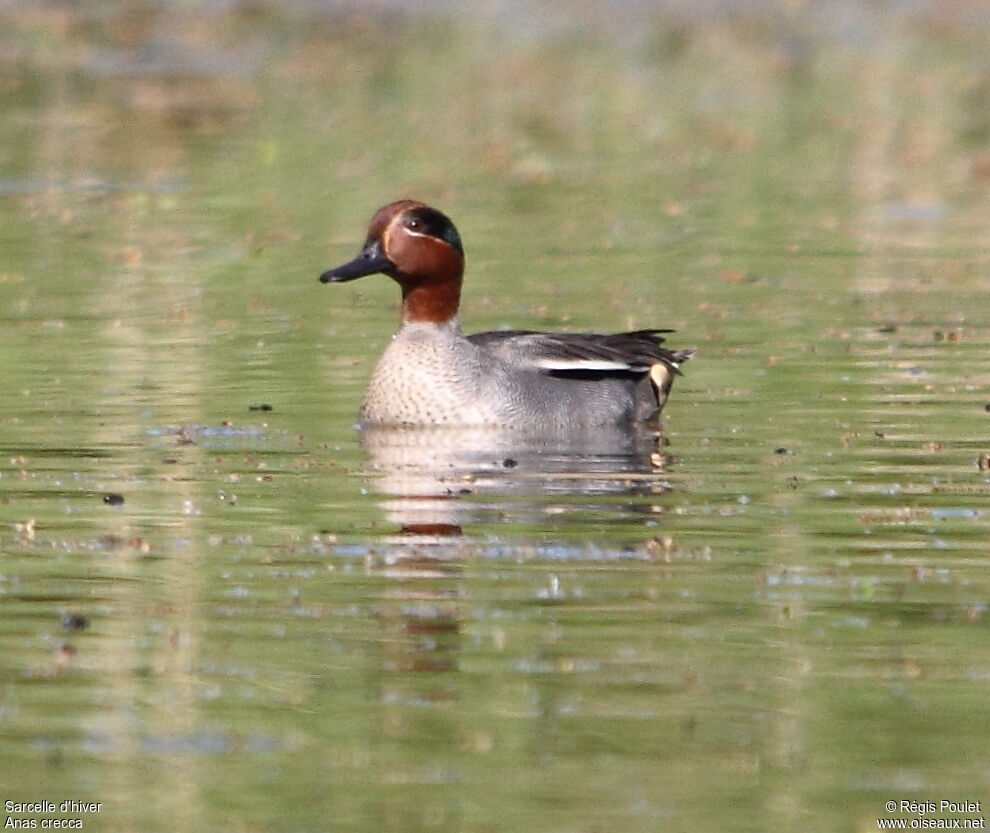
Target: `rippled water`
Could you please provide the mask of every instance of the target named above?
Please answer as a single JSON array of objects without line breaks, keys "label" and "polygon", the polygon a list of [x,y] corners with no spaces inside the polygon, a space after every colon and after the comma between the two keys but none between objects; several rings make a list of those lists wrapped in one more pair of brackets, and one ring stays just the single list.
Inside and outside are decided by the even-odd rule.
[{"label": "rippled water", "polygon": [[[988,784],[987,512],[990,331],[984,310],[988,276],[987,31],[960,11],[879,18],[851,3],[830,22],[810,7],[732,18],[668,17],[636,5],[637,26],[613,32],[597,5],[563,21],[550,5],[463,17],[255,6],[192,9],[122,5],[113,9],[7,8],[0,130],[0,350],[0,792],[4,801],[102,801],[99,812],[73,814],[90,830],[875,830],[888,800],[984,800]],[[328,288],[316,276],[356,250],[372,209],[406,193],[440,205],[456,220],[468,250],[465,328],[625,329],[672,325],[676,346],[697,346],[659,427],[563,442],[459,431],[356,431],[353,425],[364,381],[395,324],[397,291],[384,277]]]}]

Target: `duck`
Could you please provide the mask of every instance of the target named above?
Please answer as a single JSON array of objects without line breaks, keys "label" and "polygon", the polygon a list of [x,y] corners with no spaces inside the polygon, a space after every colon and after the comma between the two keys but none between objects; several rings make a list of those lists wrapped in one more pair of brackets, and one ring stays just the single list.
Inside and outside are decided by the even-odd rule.
[{"label": "duck", "polygon": [[374,274],[385,274],[398,284],[402,295],[400,324],[372,373],[361,404],[359,426],[421,426],[492,427],[558,435],[655,420],[663,409],[682,364],[696,352],[692,348],[672,350],[663,345],[670,329],[647,329],[613,334],[500,330],[464,335],[458,315],[466,260],[461,237],[452,221],[442,211],[413,199],[401,199],[378,209],[370,220],[365,241],[356,258],[320,274],[321,283],[343,283]]}]

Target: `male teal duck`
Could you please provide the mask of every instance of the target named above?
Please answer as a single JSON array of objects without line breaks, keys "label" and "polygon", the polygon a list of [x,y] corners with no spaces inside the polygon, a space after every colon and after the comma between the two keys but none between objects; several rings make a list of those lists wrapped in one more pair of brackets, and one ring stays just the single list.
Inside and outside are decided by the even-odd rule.
[{"label": "male teal duck", "polygon": [[394,279],[402,290],[401,324],[375,368],[361,405],[360,418],[367,425],[488,426],[556,434],[654,419],[663,409],[680,366],[693,355],[694,349],[671,350],[661,345],[668,330],[652,329],[614,334],[537,332],[525,330],[490,331],[464,336],[458,316],[465,259],[460,235],[446,214],[414,200],[399,200],[379,209],[371,219],[365,244],[355,259],[321,274],[320,282],[340,283],[380,272]]}]

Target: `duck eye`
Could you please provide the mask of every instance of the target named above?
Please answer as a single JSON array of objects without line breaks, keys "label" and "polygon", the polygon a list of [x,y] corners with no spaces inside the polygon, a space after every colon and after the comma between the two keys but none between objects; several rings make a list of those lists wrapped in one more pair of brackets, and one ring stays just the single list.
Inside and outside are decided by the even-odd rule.
[{"label": "duck eye", "polygon": [[406,227],[410,230],[416,230],[420,229],[421,225],[420,219],[412,218],[408,218],[405,223]]}]

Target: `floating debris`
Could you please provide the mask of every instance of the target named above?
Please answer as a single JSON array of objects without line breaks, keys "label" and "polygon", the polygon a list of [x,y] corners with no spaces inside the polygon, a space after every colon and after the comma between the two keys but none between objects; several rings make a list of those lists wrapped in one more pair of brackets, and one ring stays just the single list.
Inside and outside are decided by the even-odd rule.
[{"label": "floating debris", "polygon": [[81,614],[75,613],[65,613],[60,618],[61,626],[68,631],[78,631],[86,629],[89,625],[89,621],[87,617]]},{"label": "floating debris", "polygon": [[53,652],[54,657],[53,662],[53,672],[57,673],[67,666],[77,654],[77,649],[69,643],[63,643],[56,646]]},{"label": "floating debris", "polygon": [[22,522],[14,523],[14,527],[23,542],[31,542],[35,540],[36,534],[36,523],[35,519],[29,519]]}]

